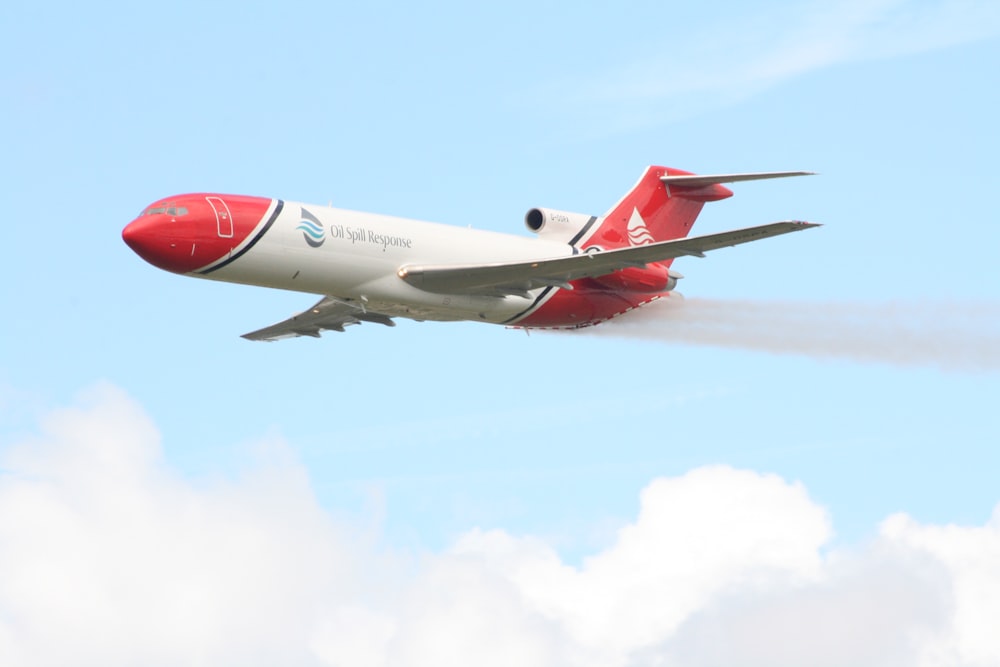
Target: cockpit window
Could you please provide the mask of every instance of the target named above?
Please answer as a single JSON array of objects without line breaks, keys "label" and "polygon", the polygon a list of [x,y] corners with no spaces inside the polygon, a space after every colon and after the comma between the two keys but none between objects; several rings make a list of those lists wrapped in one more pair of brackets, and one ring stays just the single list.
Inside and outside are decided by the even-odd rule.
[{"label": "cockpit window", "polygon": [[143,212],[142,216],[161,214],[167,214],[173,216],[182,216],[188,214],[188,210],[186,207],[164,206],[155,206],[147,209]]}]

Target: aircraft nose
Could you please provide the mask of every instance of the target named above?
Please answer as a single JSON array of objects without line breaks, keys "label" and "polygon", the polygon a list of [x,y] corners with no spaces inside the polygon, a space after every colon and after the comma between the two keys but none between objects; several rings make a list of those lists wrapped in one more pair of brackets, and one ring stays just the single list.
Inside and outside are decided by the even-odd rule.
[{"label": "aircraft nose", "polygon": [[141,216],[130,223],[123,229],[122,234],[123,241],[137,254],[146,261],[159,268],[178,273],[182,273],[188,270],[182,262],[178,246],[178,240],[170,233],[169,222],[159,219],[161,216]]},{"label": "aircraft nose", "polygon": [[132,250],[141,255],[142,249],[147,245],[149,240],[148,225],[144,225],[142,219],[137,219],[128,224],[122,231],[122,236],[123,240]]}]

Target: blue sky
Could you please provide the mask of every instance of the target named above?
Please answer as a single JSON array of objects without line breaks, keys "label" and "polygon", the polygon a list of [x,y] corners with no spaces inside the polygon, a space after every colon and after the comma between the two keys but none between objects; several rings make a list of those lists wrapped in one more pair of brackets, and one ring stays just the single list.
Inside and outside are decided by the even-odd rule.
[{"label": "blue sky", "polygon": [[[128,459],[141,442],[152,462],[115,490],[124,505],[148,474],[173,484],[153,505],[181,493],[211,518],[212,497],[251,523],[263,515],[257,534],[285,540],[286,509],[343,527],[367,577],[402,581],[406,603],[372,592],[316,621],[312,639],[275,632],[270,654],[305,663],[398,664],[443,659],[424,638],[454,630],[462,621],[433,614],[428,589],[459,555],[487,565],[527,551],[587,574],[586,565],[624,552],[627,535],[671,535],[669,525],[648,529],[662,483],[726,493],[726,485],[789,495],[819,536],[801,549],[826,569],[836,553],[862,565],[847,578],[791,559],[786,571],[827,577],[824,591],[851,590],[878,568],[868,556],[889,542],[936,555],[956,586],[968,572],[948,556],[961,540],[943,526],[995,540],[1000,387],[1000,285],[996,155],[1000,10],[986,1],[825,2],[630,6],[514,2],[491,6],[311,3],[42,4],[5,6],[0,151],[8,210],[1,296],[7,316],[0,341],[0,558],[13,573],[26,538],[14,521],[34,507],[15,503],[19,486],[43,479],[54,494],[67,479],[54,472],[71,459],[102,481],[110,464],[79,432]],[[252,345],[238,336],[304,309],[314,297],[183,278],[147,266],[120,241],[120,229],[150,201],[178,192],[213,191],[269,196],[522,234],[524,211],[536,205],[599,215],[618,199],[650,163],[705,173],[809,169],[816,177],[735,185],[735,198],[705,207],[694,231],[704,233],[786,219],[822,221],[823,228],[676,262],[688,301],[760,307],[773,342],[750,346],[741,328],[725,345],[696,344],[662,332],[670,320],[575,334],[526,333],[481,325],[401,322],[393,329],[366,325],[316,339]],[[652,627],[649,636],[592,645],[558,610],[572,606],[512,575],[529,607],[564,634],[511,625],[511,643],[542,662],[652,664],[658,659],[712,664],[697,636],[736,624],[727,594],[699,589],[702,602],[677,611],[682,624]],[[32,582],[15,596],[14,575],[0,575],[0,654],[33,665]],[[942,645],[919,653],[971,664],[998,664],[1000,648],[927,603]],[[81,652],[105,663],[170,645],[180,661],[198,651],[221,663],[245,658],[228,643],[165,633],[118,652]],[[683,515],[714,529],[722,550],[732,514],[712,515],[693,491]],[[78,513],[101,554],[105,504]],[[821,329],[853,344],[828,354],[818,343],[788,354],[794,340],[819,340]],[[345,614],[369,630],[353,645],[331,629]],[[145,601],[110,597],[109,614],[143,617]],[[212,547],[210,518],[189,536],[194,554]],[[490,652],[472,631],[455,660]],[[162,525],[161,539],[181,539],[188,514]],[[843,657],[913,657],[895,645]],[[302,565],[284,552],[268,562],[283,573]],[[765,502],[754,520],[762,526],[783,521]],[[207,582],[225,560],[195,559]],[[286,627],[251,613],[246,627]],[[150,570],[178,567],[142,551]],[[780,589],[779,598],[793,608],[801,589]],[[996,564],[976,575],[1000,587]],[[225,610],[228,591],[206,588]],[[321,561],[302,570],[325,577]]]}]

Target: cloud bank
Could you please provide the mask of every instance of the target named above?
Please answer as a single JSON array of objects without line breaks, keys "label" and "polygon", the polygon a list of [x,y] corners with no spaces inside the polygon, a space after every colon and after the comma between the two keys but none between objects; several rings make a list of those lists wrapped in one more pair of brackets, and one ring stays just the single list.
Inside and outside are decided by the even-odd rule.
[{"label": "cloud bank", "polygon": [[139,405],[111,386],[93,389],[75,406],[48,414],[37,437],[3,446],[0,479],[0,663],[6,666],[156,664],[451,665],[804,665],[1000,665],[1000,515],[977,527],[923,525],[902,514],[885,519],[873,543],[847,551],[830,551],[831,519],[802,486],[771,475],[719,466],[697,468],[680,477],[654,479],[641,491],[639,512],[608,546],[573,567],[542,539],[473,527],[441,553],[393,554],[362,521],[349,521],[316,503],[307,474],[281,442],[262,443],[259,460],[235,479],[191,482],[165,464],[157,431]]}]

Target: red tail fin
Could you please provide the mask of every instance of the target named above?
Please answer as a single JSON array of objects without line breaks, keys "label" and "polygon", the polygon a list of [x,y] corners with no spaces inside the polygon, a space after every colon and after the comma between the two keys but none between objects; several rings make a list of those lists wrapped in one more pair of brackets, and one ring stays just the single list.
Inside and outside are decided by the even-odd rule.
[{"label": "red tail fin", "polygon": [[717,183],[685,185],[666,185],[660,178],[664,176],[690,175],[690,172],[659,166],[649,166],[636,185],[602,218],[591,235],[578,244],[581,249],[596,246],[607,249],[633,246],[686,237],[705,202],[723,199],[733,195],[729,189]]}]

